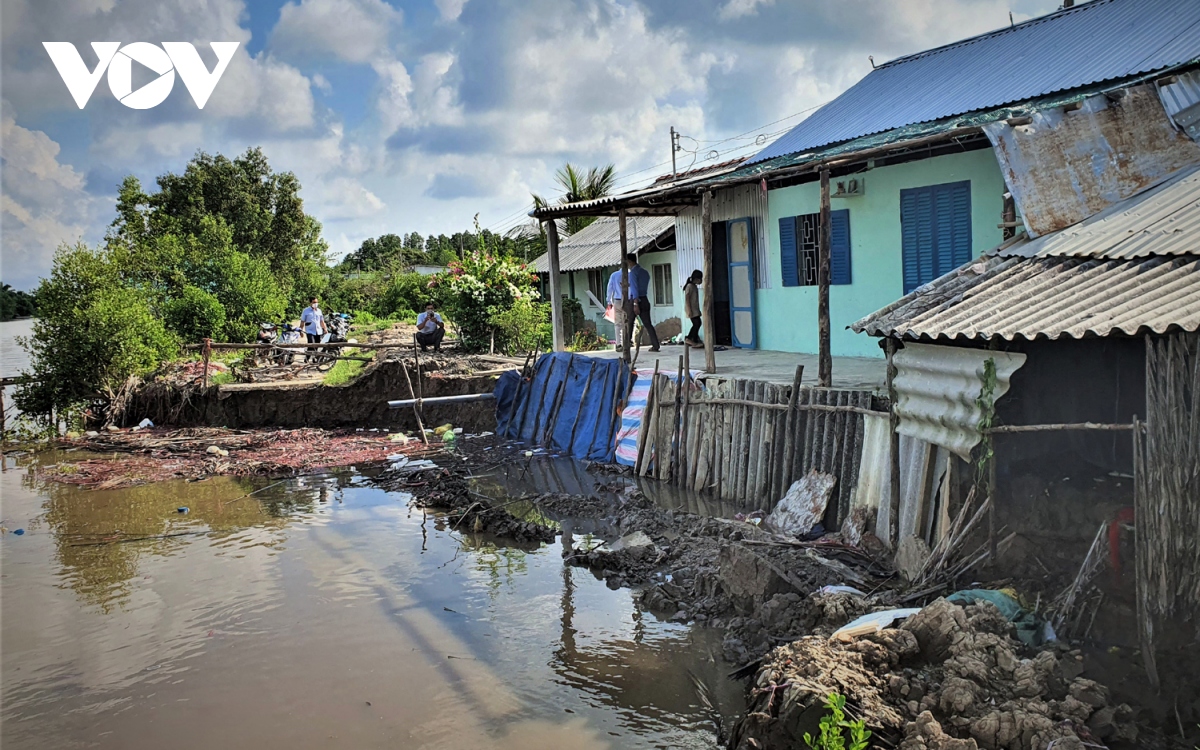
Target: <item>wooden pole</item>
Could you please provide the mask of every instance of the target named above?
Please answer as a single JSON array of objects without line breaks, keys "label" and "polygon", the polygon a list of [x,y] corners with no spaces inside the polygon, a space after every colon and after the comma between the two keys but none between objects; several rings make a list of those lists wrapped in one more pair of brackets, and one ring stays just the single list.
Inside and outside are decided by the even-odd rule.
[{"label": "wooden pole", "polygon": [[203,367],[202,386],[206,391],[209,383],[209,367],[211,351],[211,338],[206,337],[204,340],[204,346],[202,352]]},{"label": "wooden pole", "polygon": [[557,227],[554,220],[545,222],[547,237],[549,272],[549,286],[551,299],[552,333],[554,351],[560,352],[565,350],[563,314],[561,291],[559,252],[559,240]]},{"label": "wooden pole", "polygon": [[689,426],[690,376],[690,346],[685,345],[682,361],[682,367],[680,373],[680,385],[683,389],[682,397],[681,432],[683,443],[681,454],[683,458],[682,473],[685,486],[692,469],[693,464],[688,446],[689,436]]},{"label": "wooden pole", "polygon": [[832,363],[830,337],[829,287],[830,282],[831,228],[829,169],[823,169],[820,174],[820,230],[818,284],[818,314],[819,360],[818,383],[820,387],[832,387]]},{"label": "wooden pole", "polygon": [[900,491],[900,436],[898,430],[899,418],[896,410],[897,402],[897,392],[895,386],[896,367],[894,361],[897,344],[896,339],[888,337],[886,341],[886,358],[887,364],[886,377],[889,400],[890,446],[890,503],[888,539],[894,550],[898,549],[899,539]]},{"label": "wooden pole", "polygon": [[712,215],[712,191],[702,193],[701,206],[702,239],[704,286],[704,295],[702,307],[702,325],[704,333],[705,371],[710,374],[717,373],[714,350],[716,329],[714,323],[715,318],[713,264]]},{"label": "wooden pole", "polygon": [[777,501],[790,489],[793,479],[794,455],[796,451],[797,407],[804,369],[804,365],[797,365],[787,407],[784,429],[783,458],[780,470],[781,480],[773,499]]},{"label": "wooden pole", "polygon": [[414,401],[413,406],[414,414],[422,439],[427,447],[429,444],[429,440],[424,428],[420,412],[419,405],[410,375],[405,365],[401,362],[401,368],[404,373],[407,384],[410,392],[410,396]]},{"label": "wooden pole", "polygon": [[621,281],[621,301],[622,317],[624,322],[621,334],[622,352],[622,359],[627,363],[631,363],[632,335],[634,322],[633,317],[633,301],[630,296],[629,270],[626,258],[628,254],[627,228],[626,213],[622,208],[619,213],[619,225]]}]

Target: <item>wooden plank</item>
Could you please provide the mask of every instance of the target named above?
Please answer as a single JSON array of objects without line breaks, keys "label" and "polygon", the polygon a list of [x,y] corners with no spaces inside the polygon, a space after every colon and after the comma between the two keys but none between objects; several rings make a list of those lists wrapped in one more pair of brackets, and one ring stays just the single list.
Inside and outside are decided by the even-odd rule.
[{"label": "wooden plank", "polygon": [[884,541],[888,542],[892,549],[898,549],[899,539],[900,493],[900,437],[898,431],[898,416],[896,411],[897,393],[895,386],[896,369],[894,358],[897,346],[896,340],[889,337],[886,341],[886,383],[889,399],[889,417],[891,430],[890,469],[890,486],[891,490],[889,522],[890,528],[886,531],[887,537]]},{"label": "wooden plank", "polygon": [[818,289],[819,386],[827,388],[832,386],[832,358],[831,354],[829,298],[831,250],[831,218],[829,168],[821,169],[820,178],[820,224]]},{"label": "wooden plank", "polygon": [[552,338],[554,351],[561,352],[565,350],[565,336],[560,273],[559,240],[556,223],[552,220],[544,222],[547,238],[547,255],[549,267],[549,290],[551,301]]},{"label": "wooden plank", "polygon": [[701,197],[701,210],[704,292],[702,310],[702,325],[704,333],[703,337],[705,352],[705,369],[708,374],[716,373],[715,350],[715,317],[714,296],[712,292],[713,280],[712,191],[705,191]]},{"label": "wooden plank", "polygon": [[621,276],[620,284],[622,293],[621,306],[623,313],[624,325],[621,333],[622,359],[627,364],[631,362],[633,319],[633,301],[630,297],[629,286],[629,268],[626,258],[628,252],[626,210],[621,208],[618,215],[620,248],[621,256],[620,260]]}]

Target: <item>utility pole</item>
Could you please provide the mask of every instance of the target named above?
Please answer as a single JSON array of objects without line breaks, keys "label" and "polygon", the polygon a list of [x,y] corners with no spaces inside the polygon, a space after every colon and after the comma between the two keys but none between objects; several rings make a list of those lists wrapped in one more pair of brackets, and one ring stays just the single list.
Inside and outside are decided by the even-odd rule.
[{"label": "utility pole", "polygon": [[678,140],[680,134],[676,132],[672,125],[670,129],[671,145],[672,174],[673,178],[677,176],[676,158],[676,154],[679,150]]}]

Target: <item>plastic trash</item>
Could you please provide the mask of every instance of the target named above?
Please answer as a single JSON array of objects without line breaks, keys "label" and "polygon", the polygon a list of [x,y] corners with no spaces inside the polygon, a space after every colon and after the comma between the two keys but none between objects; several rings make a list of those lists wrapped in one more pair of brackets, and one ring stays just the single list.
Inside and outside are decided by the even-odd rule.
[{"label": "plastic trash", "polygon": [[457,436],[455,432],[451,431],[444,431],[441,436],[443,443],[452,443],[456,442]]},{"label": "plastic trash", "polygon": [[406,434],[402,433],[395,433],[391,434],[389,439],[393,442],[397,442],[403,445],[407,444],[411,439]]},{"label": "plastic trash", "polygon": [[437,427],[433,430],[434,434],[439,436],[453,429],[452,424],[445,424]]},{"label": "plastic trash", "polygon": [[148,418],[145,418],[139,422],[138,425],[139,428],[146,428],[153,427],[154,423]]},{"label": "plastic trash", "polygon": [[458,427],[452,429],[453,434],[458,435],[462,435],[464,431],[462,427]]},{"label": "plastic trash", "polygon": [[866,596],[865,593],[853,587],[844,585],[827,585],[820,588],[819,591],[826,594],[845,593],[852,594],[859,596]]},{"label": "plastic trash", "polygon": [[177,508],[177,513],[182,514],[186,514],[188,513],[190,509],[186,506],[182,506]]},{"label": "plastic trash", "polygon": [[867,634],[876,633],[891,626],[895,621],[909,617],[918,613],[921,608],[905,608],[888,610],[863,615],[836,631],[831,638],[839,640],[848,641]]},{"label": "plastic trash", "polygon": [[95,437],[99,436],[100,432],[93,430],[89,430],[84,433],[84,434],[89,437]]},{"label": "plastic trash", "polygon": [[17,536],[21,536],[25,534],[25,530],[23,528],[19,528],[14,530],[10,533],[12,533]]}]

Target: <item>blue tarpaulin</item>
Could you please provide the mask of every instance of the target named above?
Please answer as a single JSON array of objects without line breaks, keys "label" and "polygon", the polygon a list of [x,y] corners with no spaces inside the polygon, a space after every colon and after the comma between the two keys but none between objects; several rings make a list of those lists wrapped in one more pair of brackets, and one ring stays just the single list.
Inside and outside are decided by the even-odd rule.
[{"label": "blue tarpaulin", "polygon": [[620,360],[595,358],[568,353],[547,353],[537,360],[532,377],[525,382],[516,371],[507,372],[498,380],[495,390],[497,414],[497,434],[566,453],[581,459],[610,462],[614,459],[616,429],[620,419],[620,407],[629,389],[630,375],[628,368]]}]

